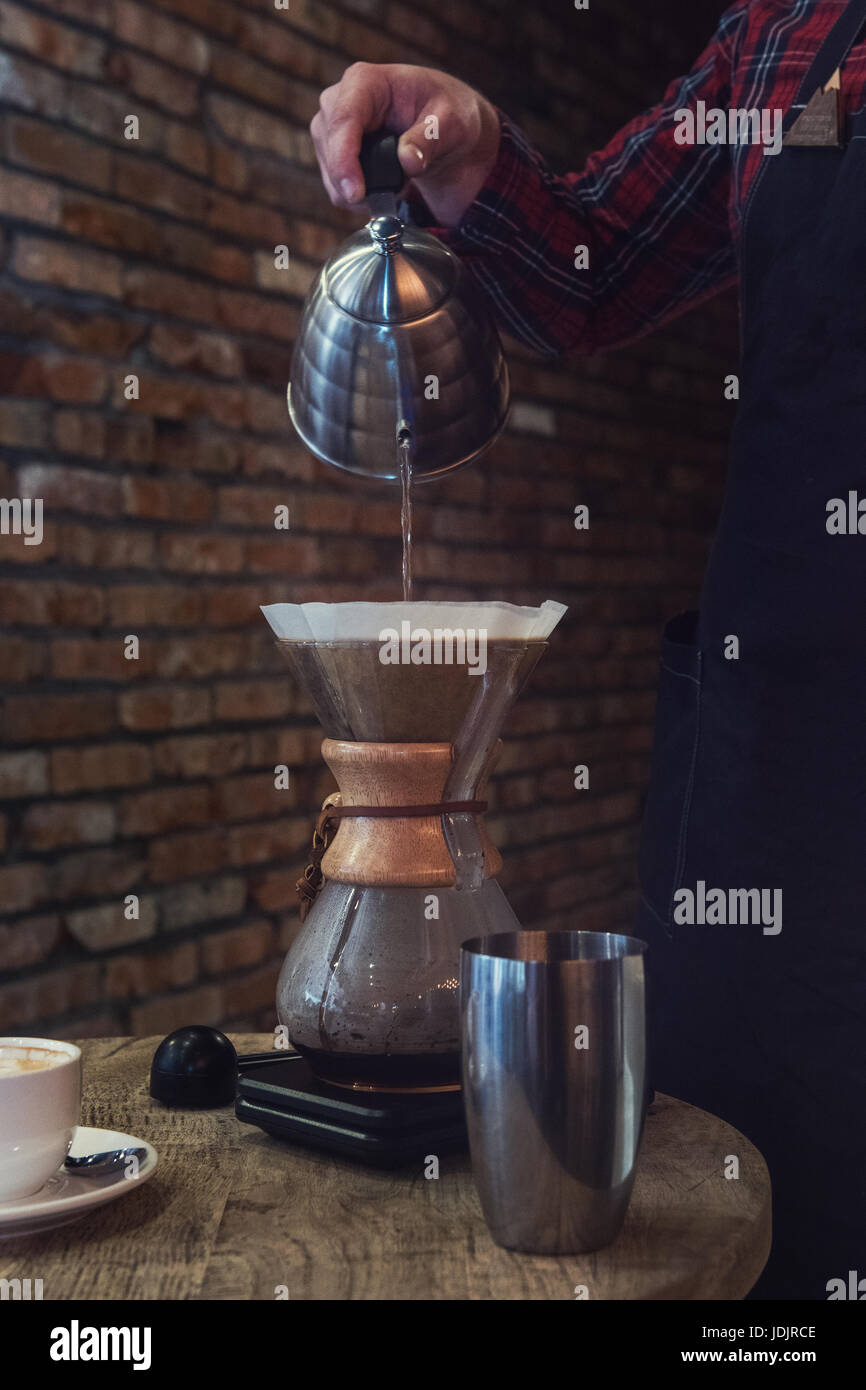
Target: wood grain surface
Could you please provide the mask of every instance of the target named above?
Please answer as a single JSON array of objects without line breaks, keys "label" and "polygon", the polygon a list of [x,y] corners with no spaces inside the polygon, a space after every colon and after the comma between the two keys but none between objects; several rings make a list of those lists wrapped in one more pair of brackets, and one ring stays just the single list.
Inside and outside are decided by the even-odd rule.
[{"label": "wood grain surface", "polygon": [[[215,1111],[169,1110],[148,1096],[150,1061],[159,1038],[82,1040],[85,1085],[82,1123],[147,1138],[159,1152],[159,1170],[142,1188],[67,1227],[35,1235],[0,1240],[0,1278],[42,1278],[45,1299],[273,1300],[285,1288],[290,1299],[481,1300],[573,1300],[580,1285],[591,1299],[740,1299],[752,1287],[765,1263],[770,1246],[770,1185],[766,1165],[757,1150],[734,1129],[703,1111],[660,1095],[649,1110],[636,1187],[623,1231],[610,1247],[589,1256],[563,1258],[520,1255],[496,1247],[487,1231],[472,1181],[468,1156],[442,1157],[439,1179],[426,1179],[420,1165],[386,1173],[281,1142],[237,1120],[231,1107]],[[239,1053],[262,1051],[273,1045],[270,1035],[232,1035]],[[739,1158],[739,1178],[724,1178],[727,1156]]]}]

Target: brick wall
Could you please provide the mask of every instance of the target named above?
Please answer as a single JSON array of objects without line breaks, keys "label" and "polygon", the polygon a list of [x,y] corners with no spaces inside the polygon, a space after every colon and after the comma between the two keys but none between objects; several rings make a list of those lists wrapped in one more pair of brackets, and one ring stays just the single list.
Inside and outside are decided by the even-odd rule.
[{"label": "brick wall", "polygon": [[[3,731],[0,770],[0,1030],[64,1034],[161,1032],[186,1021],[272,1027],[275,972],[297,925],[293,891],[316,808],[329,786],[310,709],[282,668],[257,606],[267,601],[399,596],[398,506],[391,491],[348,481],[310,458],[290,432],[283,398],[301,300],[319,262],[356,222],[331,208],[320,186],[306,129],[321,90],[354,59],[432,63],[472,81],[517,118],[558,168],[574,167],[691,62],[712,30],[719,3],[594,0],[589,14],[552,2],[508,6],[504,1],[292,0],[287,13],[268,0],[55,0],[41,5],[4,2],[0,24],[0,335],[2,382],[0,496],[44,499],[44,543],[0,537]],[[507,858],[503,881],[526,924],[627,928],[634,904],[637,830],[647,774],[660,624],[694,599],[718,505],[729,419],[720,383],[734,360],[731,304],[722,302],[623,354],[551,366],[510,345],[516,403],[510,431],[479,466],[425,487],[417,502],[419,597],[562,598],[572,609],[516,713],[493,797],[492,831]],[[571,767],[590,764],[590,791],[573,791]],[[274,531],[276,504],[291,506],[292,532]],[[275,763],[292,766],[291,790],[274,790]],[[590,504],[590,531],[574,532],[575,503]],[[292,270],[275,272],[273,247],[289,244]],[[140,898],[138,919],[123,916],[127,894]],[[139,139],[123,136],[128,115],[139,116]],[[127,636],[139,637],[138,660],[123,655]],[[126,399],[127,375],[139,377],[139,399]]]}]

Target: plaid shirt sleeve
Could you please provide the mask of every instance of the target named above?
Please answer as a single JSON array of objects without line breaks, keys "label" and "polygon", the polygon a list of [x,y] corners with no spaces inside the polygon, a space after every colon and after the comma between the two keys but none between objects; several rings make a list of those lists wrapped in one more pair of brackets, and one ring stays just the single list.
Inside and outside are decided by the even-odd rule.
[{"label": "plaid shirt sleeve", "polygon": [[[681,145],[674,140],[675,112],[703,100],[709,107],[729,108],[733,50],[750,0],[740,0],[722,18],[717,33],[688,75],[671,83],[660,103],[625,127],[577,173],[555,176],[511,121],[500,112],[501,141],[497,160],[482,190],[455,230],[433,229],[467,265],[491,302],[502,327],[534,350],[543,354],[590,353],[622,344],[643,335],[735,281],[738,271],[729,210],[731,163],[727,145]],[[588,248],[588,269],[575,269],[576,247]]]}]

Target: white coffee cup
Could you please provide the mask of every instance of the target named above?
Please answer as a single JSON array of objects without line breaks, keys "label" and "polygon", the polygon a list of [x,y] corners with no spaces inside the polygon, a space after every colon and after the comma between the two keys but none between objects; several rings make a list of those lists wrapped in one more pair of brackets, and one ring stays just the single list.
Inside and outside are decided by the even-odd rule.
[{"label": "white coffee cup", "polygon": [[81,1051],[76,1045],[62,1041],[16,1036],[0,1038],[0,1203],[36,1193],[64,1162],[73,1139],[80,1115],[81,1085]]}]

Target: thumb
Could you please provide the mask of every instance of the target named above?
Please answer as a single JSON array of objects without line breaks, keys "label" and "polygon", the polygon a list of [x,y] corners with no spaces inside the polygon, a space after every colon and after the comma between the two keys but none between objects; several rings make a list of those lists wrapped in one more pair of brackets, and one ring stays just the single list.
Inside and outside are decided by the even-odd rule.
[{"label": "thumb", "polygon": [[442,152],[442,143],[439,139],[439,120],[437,116],[430,114],[419,118],[412,127],[401,135],[397,150],[399,161],[407,179],[417,179],[427,173],[436,163]]}]

